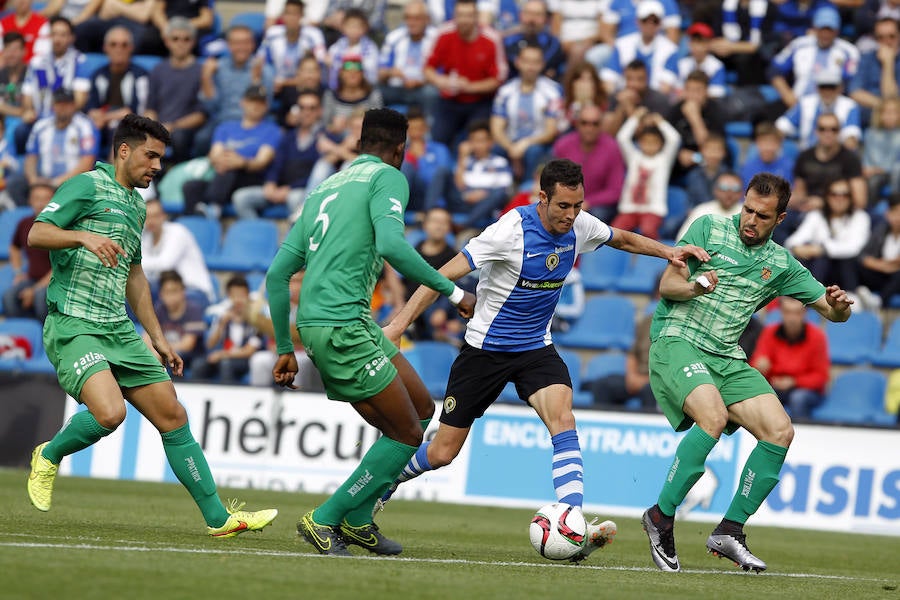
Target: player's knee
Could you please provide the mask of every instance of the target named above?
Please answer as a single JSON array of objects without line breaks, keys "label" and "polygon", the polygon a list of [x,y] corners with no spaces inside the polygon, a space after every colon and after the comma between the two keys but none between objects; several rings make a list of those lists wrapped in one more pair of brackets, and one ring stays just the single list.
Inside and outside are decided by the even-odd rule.
[{"label": "player's knee", "polygon": [[98,424],[107,429],[114,430],[125,420],[127,412],[124,404],[106,407],[96,407],[92,408],[91,412]]},{"label": "player's knee", "polygon": [[794,428],[792,424],[788,419],[784,423],[780,423],[778,427],[773,432],[771,436],[772,437],[771,442],[775,444],[786,448],[790,446],[794,437]]},{"label": "player's knee", "polygon": [[404,431],[399,432],[393,439],[404,444],[417,447],[423,442],[424,432],[419,422],[416,421],[412,424]]},{"label": "player's knee", "polygon": [[726,428],[728,421],[728,414],[723,404],[720,410],[716,408],[710,410],[704,411],[702,415],[698,415],[695,419],[696,423],[705,431],[713,437],[718,438]]},{"label": "player's knee", "polygon": [[428,459],[431,466],[435,469],[449,465],[454,460],[458,454],[458,450],[454,448],[445,446],[436,446],[433,442],[428,449]]}]

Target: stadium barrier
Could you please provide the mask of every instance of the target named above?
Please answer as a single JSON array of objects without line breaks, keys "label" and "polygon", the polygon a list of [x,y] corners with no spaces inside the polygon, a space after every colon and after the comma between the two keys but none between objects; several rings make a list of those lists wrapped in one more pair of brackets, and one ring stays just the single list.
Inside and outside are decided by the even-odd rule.
[{"label": "stadium barrier", "polygon": [[[192,431],[203,447],[220,486],[325,493],[335,490],[379,435],[363,423],[349,405],[328,400],[322,395],[243,387],[231,387],[178,383],[179,396],[189,414]],[[799,425],[779,484],[752,521],[756,524],[900,535],[900,471],[895,450],[900,442],[900,431]],[[470,438],[456,462],[401,486],[396,497],[459,503],[534,508],[554,499],[550,479],[551,441],[538,417],[526,406],[495,405],[473,426]],[[576,411],[585,466],[585,512],[638,517],[645,507],[654,502],[680,439],[660,415]],[[127,421],[112,435],[64,462],[60,472],[69,475],[173,482],[156,430],[130,407]],[[733,436],[724,436],[710,457],[708,471],[691,492],[683,507],[693,519],[717,522],[729,504],[745,461],[756,441],[741,430]],[[72,399],[66,399],[65,419],[79,407]],[[431,435],[437,426],[437,418],[427,432]]]}]

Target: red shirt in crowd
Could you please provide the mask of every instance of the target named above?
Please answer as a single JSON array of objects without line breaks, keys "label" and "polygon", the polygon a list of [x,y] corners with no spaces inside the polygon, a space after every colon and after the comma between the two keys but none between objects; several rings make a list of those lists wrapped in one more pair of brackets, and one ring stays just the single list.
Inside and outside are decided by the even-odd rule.
[{"label": "red shirt in crowd", "polygon": [[[15,13],[9,14],[0,19],[0,35],[11,32],[18,32],[22,34],[25,40],[25,51],[24,60],[27,64],[34,55],[34,46],[36,41],[42,36],[49,37],[49,27],[47,18],[35,12],[31,12],[27,21],[24,23],[18,23]],[[42,27],[48,26],[47,31],[41,32]]]},{"label": "red shirt in crowd", "polygon": [[[503,46],[498,35],[492,29],[480,28],[478,35],[473,41],[467,41],[460,36],[454,23],[449,22],[442,28],[433,50],[425,65],[445,74],[450,74],[455,71],[457,75],[470,81],[480,81],[494,77],[501,82],[505,80],[508,73],[508,67]],[[462,93],[454,96],[441,92],[444,98],[467,104],[490,98],[494,93],[480,94],[472,94]]]},{"label": "red shirt in crowd", "polygon": [[819,327],[805,322],[805,331],[799,340],[790,341],[783,335],[780,323],[767,326],[760,335],[750,362],[754,366],[761,357],[769,358],[771,367],[766,376],[769,381],[780,376],[789,376],[793,378],[797,387],[812,390],[823,393],[829,379],[830,362],[826,335]]}]

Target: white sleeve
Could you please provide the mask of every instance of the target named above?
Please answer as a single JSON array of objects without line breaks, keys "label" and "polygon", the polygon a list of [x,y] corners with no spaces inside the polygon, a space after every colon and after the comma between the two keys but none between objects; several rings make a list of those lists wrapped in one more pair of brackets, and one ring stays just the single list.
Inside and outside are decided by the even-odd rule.
[{"label": "white sleeve", "polygon": [[828,256],[837,259],[846,259],[858,256],[868,241],[871,233],[871,221],[868,213],[862,210],[855,210],[847,227],[841,229],[836,237],[831,237],[822,242]]},{"label": "white sleeve", "polygon": [[611,228],[604,222],[589,213],[585,211],[581,211],[575,221],[574,225],[576,236],[576,252],[577,254],[593,251],[610,240],[613,234]]},{"label": "white sleeve", "polygon": [[823,239],[819,236],[823,228],[827,231],[827,226],[820,210],[816,210],[808,213],[796,230],[785,240],[784,247],[790,250],[796,246],[813,243],[818,243]]},{"label": "white sleeve", "polygon": [[147,254],[142,251],[141,265],[144,271],[157,277],[162,271],[175,269],[182,258],[185,245],[185,237],[182,232],[189,233],[184,226],[174,223],[165,223],[158,253]]},{"label": "white sleeve", "polygon": [[511,210],[477,236],[471,239],[462,250],[473,269],[481,268],[485,263],[504,260],[513,252],[521,253],[523,246],[523,233],[521,223],[521,216],[517,210]]}]

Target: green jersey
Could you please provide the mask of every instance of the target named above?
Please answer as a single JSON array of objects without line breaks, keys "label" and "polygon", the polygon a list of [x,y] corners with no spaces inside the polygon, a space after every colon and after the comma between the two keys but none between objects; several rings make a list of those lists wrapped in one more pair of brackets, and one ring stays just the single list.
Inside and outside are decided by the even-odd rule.
[{"label": "green jersey", "polygon": [[771,240],[757,246],[747,246],[739,237],[740,214],[731,218],[715,216],[702,216],[693,223],[678,245],[692,244],[707,250],[711,257],[710,261],[702,263],[691,257],[688,262],[691,282],[706,271],[715,270],[719,278],[715,291],[686,301],[661,300],[654,313],[650,334],[652,342],[662,337],[679,337],[710,353],[745,360],[746,356],[737,342],[755,311],[781,295],[791,296],[807,304],[813,303],[825,293],[825,288],[786,250]]},{"label": "green jersey", "polygon": [[296,322],[298,326],[326,326],[352,322],[362,317],[368,318],[373,291],[383,267],[383,254],[405,275],[447,295],[453,291],[454,284],[430,267],[403,239],[403,218],[409,195],[408,181],[401,172],[375,156],[363,154],[344,170],[328,178],[311,193],[304,204],[301,215],[283,243],[278,257],[269,272],[277,271],[284,253],[289,252],[293,257],[289,265],[295,272],[305,267],[306,271],[303,282]]},{"label": "green jersey", "polygon": [[97,256],[82,246],[50,251],[52,277],[47,290],[47,299],[49,310],[99,323],[127,320],[125,291],[131,265],[141,261],[141,234],[146,216],[146,205],[137,190],[128,190],[115,180],[114,166],[98,161],[95,170],[75,176],[60,186],[47,206],[35,219],[67,230],[86,231],[109,238],[121,246],[127,255],[118,257],[118,265],[114,268],[104,266]]}]

